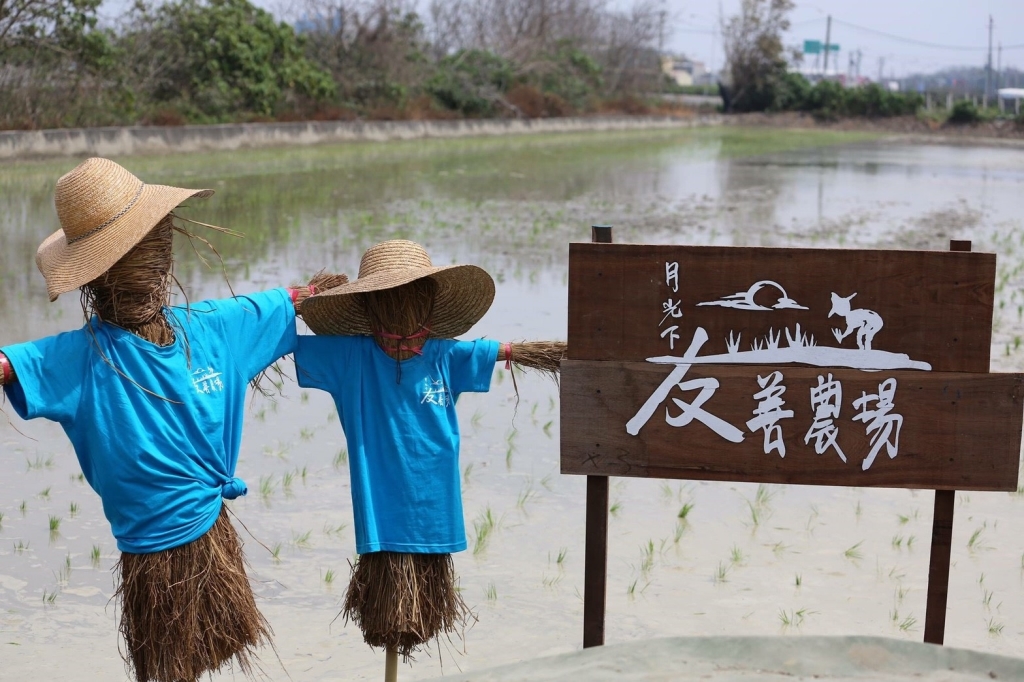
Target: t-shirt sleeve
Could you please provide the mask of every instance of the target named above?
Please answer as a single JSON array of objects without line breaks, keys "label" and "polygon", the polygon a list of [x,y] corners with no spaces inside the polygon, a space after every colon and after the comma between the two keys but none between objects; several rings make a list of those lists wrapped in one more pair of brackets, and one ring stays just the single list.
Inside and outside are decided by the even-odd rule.
[{"label": "t-shirt sleeve", "polygon": [[223,337],[235,360],[236,365],[247,381],[251,380],[284,355],[294,352],[297,338],[294,307],[287,289],[280,288],[268,291],[209,302],[210,312],[215,315],[222,328]]},{"label": "t-shirt sleeve", "polygon": [[300,387],[320,389],[330,392],[340,386],[336,374],[345,363],[343,337],[302,335],[298,337],[294,356],[296,378]]},{"label": "t-shirt sleeve", "polygon": [[8,358],[16,376],[15,382],[4,386],[4,390],[17,414],[24,419],[45,418],[59,422],[72,421],[78,410],[89,352],[98,352],[81,330],[61,334],[30,342],[7,346],[0,349]]},{"label": "t-shirt sleeve", "polygon": [[456,394],[467,392],[488,392],[500,344],[496,341],[483,339],[472,341],[455,341],[448,350],[449,383],[451,390]]}]

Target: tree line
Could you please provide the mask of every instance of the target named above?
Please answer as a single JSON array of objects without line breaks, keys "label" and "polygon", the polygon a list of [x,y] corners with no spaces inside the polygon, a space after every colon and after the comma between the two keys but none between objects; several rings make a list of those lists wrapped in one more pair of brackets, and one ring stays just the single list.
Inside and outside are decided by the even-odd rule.
[{"label": "tree line", "polygon": [[99,21],[100,0],[0,0],[0,129],[20,129],[137,124],[169,124],[355,118],[538,117],[645,108],[637,94],[658,90],[662,81],[656,47],[662,25],[655,1],[638,0],[626,10],[602,0],[432,0],[421,14],[414,0],[309,0],[286,22],[245,0],[138,0],[124,16],[112,23]]}]

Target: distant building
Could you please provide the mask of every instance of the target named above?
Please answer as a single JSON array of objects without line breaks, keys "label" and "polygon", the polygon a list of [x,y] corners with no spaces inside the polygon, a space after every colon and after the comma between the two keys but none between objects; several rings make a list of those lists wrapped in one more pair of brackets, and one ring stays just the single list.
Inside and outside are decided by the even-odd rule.
[{"label": "distant building", "polygon": [[706,80],[707,72],[704,63],[690,59],[684,56],[663,55],[661,59],[662,72],[671,78],[680,86],[689,86]]}]

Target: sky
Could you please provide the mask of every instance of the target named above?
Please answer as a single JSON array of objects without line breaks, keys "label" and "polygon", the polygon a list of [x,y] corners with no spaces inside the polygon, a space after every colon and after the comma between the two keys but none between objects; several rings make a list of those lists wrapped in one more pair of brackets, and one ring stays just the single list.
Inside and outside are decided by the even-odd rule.
[{"label": "sky", "polygon": [[[790,16],[792,27],[785,40],[788,45],[802,45],[807,38],[825,41],[826,17],[832,15],[831,42],[840,45],[839,61],[842,72],[846,71],[849,51],[862,50],[861,74],[874,78],[878,76],[879,58],[884,59],[884,76],[935,71],[948,66],[971,65],[984,66],[987,55],[989,14],[993,19],[993,69],[997,66],[996,44],[1003,42],[1002,65],[1024,69],[1024,0],[815,0],[811,2],[795,0],[796,7]],[[666,41],[665,48],[685,54],[719,69],[723,61],[721,41],[718,35],[719,13],[727,17],[738,12],[740,0],[702,1],[663,0],[671,26],[671,38]],[[930,47],[919,43],[930,43],[940,47]]]}]

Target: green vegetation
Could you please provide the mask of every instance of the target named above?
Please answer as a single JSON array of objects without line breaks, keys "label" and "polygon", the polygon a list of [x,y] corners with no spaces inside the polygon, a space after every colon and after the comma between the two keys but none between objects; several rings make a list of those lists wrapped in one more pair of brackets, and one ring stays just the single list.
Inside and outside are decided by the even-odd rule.
[{"label": "green vegetation", "polygon": [[[291,25],[246,0],[137,0],[117,24],[103,26],[98,19],[101,0],[10,0],[0,14],[0,62],[6,67],[0,86],[0,129],[135,124],[174,125],[241,121],[488,117],[541,117],[610,111],[641,114],[651,108],[635,94],[658,91],[663,81],[655,47],[658,37],[656,9],[641,2],[628,11],[610,8],[598,0],[523,4],[512,21],[499,2],[467,0],[452,7],[438,6],[422,17],[410,3],[343,0],[327,5],[306,4],[307,14]],[[509,21],[517,25],[503,31],[493,27]]]}]

